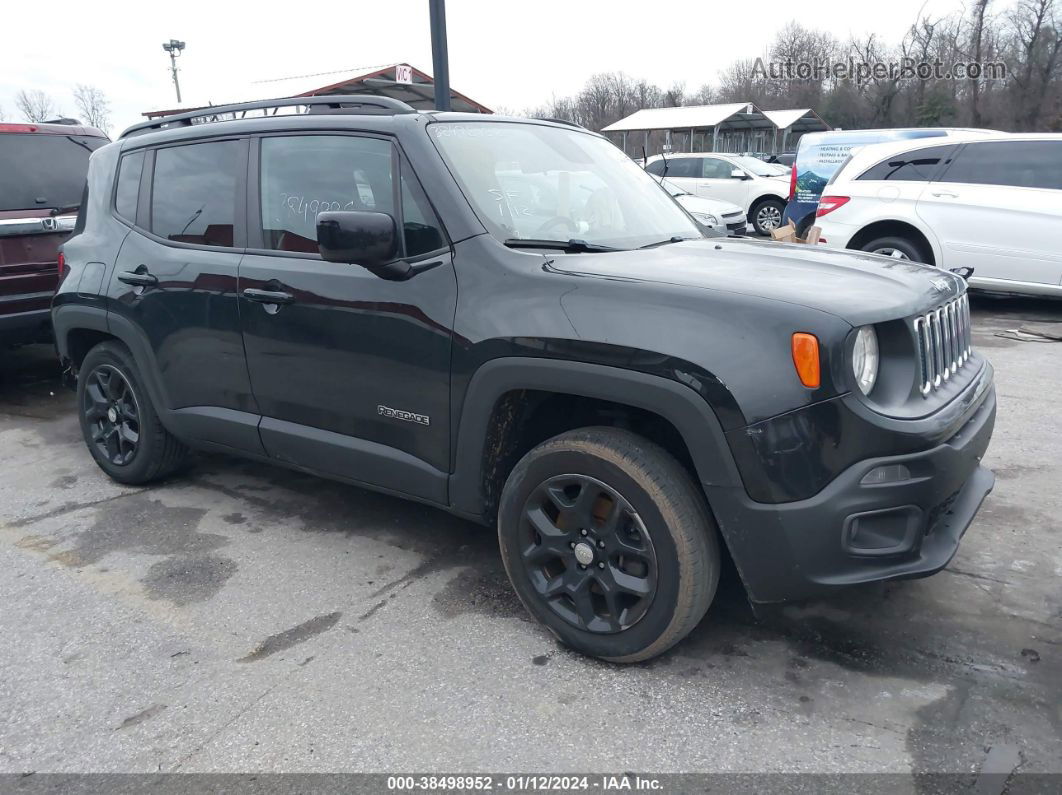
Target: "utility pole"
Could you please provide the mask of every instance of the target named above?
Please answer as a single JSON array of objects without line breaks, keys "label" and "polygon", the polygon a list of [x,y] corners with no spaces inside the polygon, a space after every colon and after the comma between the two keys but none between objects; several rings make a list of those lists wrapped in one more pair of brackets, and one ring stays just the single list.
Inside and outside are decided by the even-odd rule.
[{"label": "utility pole", "polygon": [[176,58],[180,56],[186,45],[184,41],[179,41],[175,39],[171,39],[168,43],[163,43],[162,48],[168,52],[171,60],[171,65],[172,79],[175,86],[178,105],[182,103],[178,75],[178,69],[176,65]]},{"label": "utility pole", "polygon": [[434,79],[434,92],[436,109],[442,111],[449,111],[451,107],[445,12],[445,0],[429,0]]}]

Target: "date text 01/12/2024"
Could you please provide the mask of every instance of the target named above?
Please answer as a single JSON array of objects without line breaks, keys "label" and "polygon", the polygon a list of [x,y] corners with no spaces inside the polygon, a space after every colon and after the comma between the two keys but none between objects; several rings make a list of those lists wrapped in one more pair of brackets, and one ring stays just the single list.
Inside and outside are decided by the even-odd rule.
[{"label": "date text 01/12/2024", "polygon": [[659,791],[664,784],[657,778],[624,774],[595,776],[581,775],[459,775],[403,776],[388,776],[387,789],[393,792],[496,790],[509,792],[562,791]]}]

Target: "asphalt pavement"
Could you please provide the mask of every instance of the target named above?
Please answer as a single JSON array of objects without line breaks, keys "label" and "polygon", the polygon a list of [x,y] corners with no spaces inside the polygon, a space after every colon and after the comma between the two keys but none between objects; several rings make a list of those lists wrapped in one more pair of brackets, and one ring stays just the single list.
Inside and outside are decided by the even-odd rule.
[{"label": "asphalt pavement", "polygon": [[995,364],[1000,412],[986,462],[999,479],[951,566],[933,578],[849,590],[834,598],[753,615],[731,573],[706,618],[688,639],[659,659],[630,667],[605,664],[565,650],[525,615],[506,582],[493,533],[434,509],[280,469],[219,456],[199,456],[188,472],[151,488],[125,488],[110,481],[94,466],[79,435],[72,394],[60,385],[51,350],[41,345],[0,355],[0,772],[355,771],[951,772],[969,774],[972,786],[984,772],[1062,772],[1062,441],[1062,343],[1019,342],[995,335],[1029,320],[1062,321],[1062,302],[980,298],[974,301],[975,344]]}]

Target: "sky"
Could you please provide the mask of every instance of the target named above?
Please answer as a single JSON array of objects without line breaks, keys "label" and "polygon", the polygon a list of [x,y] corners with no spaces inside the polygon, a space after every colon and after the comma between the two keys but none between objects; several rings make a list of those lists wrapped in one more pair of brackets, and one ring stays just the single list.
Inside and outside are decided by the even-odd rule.
[{"label": "sky", "polygon": [[[178,106],[162,42],[176,37],[188,44],[178,63],[184,105],[196,106],[269,97],[268,92],[248,97],[254,81],[406,62],[430,74],[432,70],[428,0],[403,0],[227,3],[192,0],[162,4],[109,0],[106,4],[52,0],[44,17],[38,4],[6,4],[0,42],[0,110],[6,121],[22,121],[14,100],[19,89],[39,89],[51,94],[64,115],[77,117],[71,91],[76,82],[100,87],[112,104],[111,136],[141,119],[144,111]],[[576,93],[592,73],[618,70],[664,85],[683,80],[689,90],[718,80],[718,73],[734,60],[761,55],[777,31],[793,18],[843,39],[873,31],[889,42],[898,41],[922,9],[939,16],[956,10],[961,0],[817,0],[811,4],[763,0],[754,4],[674,0],[655,6],[645,2],[586,0],[448,0],[447,11],[451,87],[492,108],[522,109],[542,104],[552,97]]]}]

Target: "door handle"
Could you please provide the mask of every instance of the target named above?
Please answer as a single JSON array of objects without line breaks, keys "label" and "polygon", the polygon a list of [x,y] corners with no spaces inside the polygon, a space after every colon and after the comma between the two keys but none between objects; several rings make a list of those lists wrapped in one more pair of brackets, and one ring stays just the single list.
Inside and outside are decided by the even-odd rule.
[{"label": "door handle", "polygon": [[243,296],[247,299],[258,303],[279,305],[280,304],[289,304],[294,302],[294,296],[290,293],[281,291],[265,290],[253,288],[248,288],[243,290]]},{"label": "door handle", "polygon": [[932,192],[932,196],[943,198],[958,198],[958,194],[946,191],[941,191],[939,192]]},{"label": "door handle", "polygon": [[154,286],[158,284],[158,278],[148,272],[146,266],[140,265],[136,270],[121,272],[116,276],[119,281],[130,285],[143,287]]}]

